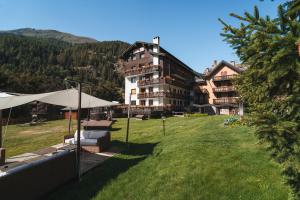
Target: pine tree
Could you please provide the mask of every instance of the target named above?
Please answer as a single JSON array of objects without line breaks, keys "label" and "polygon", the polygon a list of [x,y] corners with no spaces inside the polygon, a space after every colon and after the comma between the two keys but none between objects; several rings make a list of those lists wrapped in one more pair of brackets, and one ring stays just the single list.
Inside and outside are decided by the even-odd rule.
[{"label": "pine tree", "polygon": [[255,5],[253,14],[245,12],[243,16],[231,13],[231,16],[237,18],[240,22],[240,26],[236,27],[229,25],[219,18],[219,20],[224,26],[224,33],[221,34],[224,38],[231,46],[244,64],[248,68],[236,81],[237,88],[243,100],[248,106],[251,118],[256,126],[256,132],[259,139],[267,144],[273,156],[284,168],[283,173],[287,179],[293,190],[297,199],[300,199],[300,63],[297,45],[300,37],[300,0],[294,0],[278,6],[278,16],[273,20],[269,16],[261,17],[258,9]]}]

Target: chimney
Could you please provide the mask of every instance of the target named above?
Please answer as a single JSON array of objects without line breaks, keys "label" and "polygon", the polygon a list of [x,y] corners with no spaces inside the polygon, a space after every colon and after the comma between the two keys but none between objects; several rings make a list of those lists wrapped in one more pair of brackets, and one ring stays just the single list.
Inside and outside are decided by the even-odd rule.
[{"label": "chimney", "polygon": [[209,68],[207,68],[204,70],[204,74],[207,75],[209,72]]},{"label": "chimney", "polygon": [[214,60],[214,61],[211,67],[212,68],[216,67],[218,63],[217,60]]},{"label": "chimney", "polygon": [[161,37],[157,36],[153,38],[153,43],[159,45],[160,45],[160,38]]},{"label": "chimney", "polygon": [[217,60],[214,60],[214,65],[215,67],[218,63]]},{"label": "chimney", "polygon": [[236,66],[236,62],[234,61],[230,61],[230,63],[234,66]]}]

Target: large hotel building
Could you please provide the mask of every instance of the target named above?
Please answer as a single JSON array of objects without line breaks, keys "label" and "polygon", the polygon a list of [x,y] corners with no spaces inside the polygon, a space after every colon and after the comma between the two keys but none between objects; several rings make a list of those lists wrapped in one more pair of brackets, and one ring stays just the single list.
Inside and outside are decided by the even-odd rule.
[{"label": "large hotel building", "polygon": [[242,110],[241,102],[239,103],[237,94],[232,84],[232,79],[244,70],[243,68],[227,62],[223,61],[213,64],[212,68],[208,69],[202,74],[196,72],[177,58],[160,46],[160,37],[155,37],[152,43],[142,42],[136,42],[132,45],[122,54],[121,59],[122,68],[125,75],[125,104],[131,104],[131,109],[134,114],[150,114],[154,112],[172,112],[195,111],[212,114],[241,114]]}]

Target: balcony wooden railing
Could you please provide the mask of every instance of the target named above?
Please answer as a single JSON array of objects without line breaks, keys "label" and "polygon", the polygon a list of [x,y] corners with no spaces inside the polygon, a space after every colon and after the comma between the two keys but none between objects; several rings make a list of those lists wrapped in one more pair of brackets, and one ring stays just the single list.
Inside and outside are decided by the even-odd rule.
[{"label": "balcony wooden railing", "polygon": [[139,80],[137,83],[138,86],[143,86],[159,84],[169,84],[180,87],[186,87],[190,86],[186,83],[182,81],[174,79],[168,77],[165,77],[161,78],[152,79],[144,80]]},{"label": "balcony wooden railing", "polygon": [[230,92],[235,91],[235,90],[234,86],[221,86],[223,87],[219,87],[213,88],[213,92]]},{"label": "balcony wooden railing", "polygon": [[161,97],[170,98],[183,99],[187,99],[190,97],[187,95],[175,93],[170,92],[160,91],[161,92],[156,92],[140,93],[138,95],[138,99],[151,98],[157,98]]},{"label": "balcony wooden railing", "polygon": [[219,81],[230,80],[234,79],[237,75],[227,75],[223,76],[217,76],[213,77],[213,81]]},{"label": "balcony wooden railing", "polygon": [[162,84],[166,83],[165,79],[161,78],[157,78],[155,79],[143,80],[139,80],[137,83],[138,86],[145,86],[149,85]]},{"label": "balcony wooden railing", "polygon": [[[168,104],[164,106],[151,106],[139,105],[131,106],[131,113],[134,114],[149,114],[154,111],[184,111],[184,106],[177,106]],[[118,106],[123,110],[123,113],[127,113],[128,106],[126,105],[122,106]]]},{"label": "balcony wooden railing", "polygon": [[125,75],[127,76],[140,75],[145,74],[152,73],[156,72],[160,70],[160,66],[156,65],[153,65],[149,66],[140,68],[132,69],[125,71]]},{"label": "balcony wooden railing", "polygon": [[236,104],[237,102],[237,98],[231,97],[224,97],[226,98],[221,98],[213,99],[213,103],[216,104]]}]

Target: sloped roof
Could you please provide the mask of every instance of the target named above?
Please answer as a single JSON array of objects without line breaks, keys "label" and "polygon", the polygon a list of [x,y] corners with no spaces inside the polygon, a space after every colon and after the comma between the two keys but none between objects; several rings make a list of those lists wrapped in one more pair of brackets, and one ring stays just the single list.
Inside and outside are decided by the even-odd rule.
[{"label": "sloped roof", "polygon": [[213,69],[212,67],[212,70],[208,72],[209,73],[204,76],[209,77],[211,76],[216,72],[222,67],[225,66],[229,67],[229,68],[238,73],[242,73],[244,70],[243,68],[237,67],[226,61],[223,60],[217,64]]},{"label": "sloped roof", "polygon": [[[161,52],[157,54],[164,56],[167,55],[168,55],[174,59],[182,65],[188,70],[193,73],[197,76],[199,76],[199,73],[195,71],[190,67],[184,63],[176,57],[166,50],[163,47],[159,46]],[[132,50],[140,45],[150,47],[156,44],[147,42],[139,41],[138,41],[136,42],[130,46],[122,53],[120,57],[123,58],[125,58],[126,54],[130,52]],[[156,54],[158,53],[152,52],[152,54]]]}]

